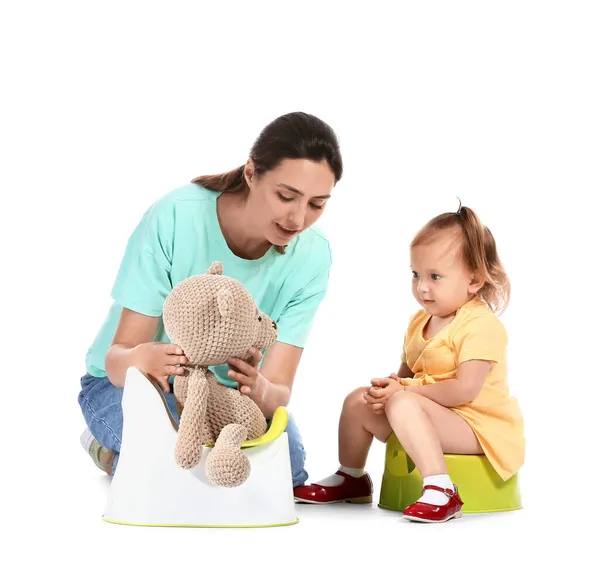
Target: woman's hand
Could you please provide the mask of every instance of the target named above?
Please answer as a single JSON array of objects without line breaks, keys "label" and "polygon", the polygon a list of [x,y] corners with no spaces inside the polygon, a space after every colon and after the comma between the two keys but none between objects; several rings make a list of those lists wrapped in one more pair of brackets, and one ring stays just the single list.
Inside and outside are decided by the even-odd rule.
[{"label": "woman's hand", "polygon": [[383,414],[385,411],[385,406],[390,396],[396,392],[405,390],[405,387],[398,380],[388,377],[384,378],[378,378],[370,380],[372,385],[370,389],[364,393],[364,400],[368,403],[375,414]]},{"label": "woman's hand", "polygon": [[248,352],[250,358],[247,362],[241,359],[234,357],[228,360],[229,367],[228,376],[239,384],[239,389],[241,393],[246,395],[256,402],[264,400],[267,385],[267,381],[262,375],[259,370],[259,364],[262,359],[262,354],[257,348],[251,348]]},{"label": "woman's hand", "polygon": [[134,365],[150,379],[155,381],[163,390],[166,394],[170,392],[170,385],[168,381],[171,375],[184,375],[185,369],[181,365],[185,365],[189,362],[182,349],[177,345],[168,343],[148,342],[137,345],[133,350],[133,357]]}]

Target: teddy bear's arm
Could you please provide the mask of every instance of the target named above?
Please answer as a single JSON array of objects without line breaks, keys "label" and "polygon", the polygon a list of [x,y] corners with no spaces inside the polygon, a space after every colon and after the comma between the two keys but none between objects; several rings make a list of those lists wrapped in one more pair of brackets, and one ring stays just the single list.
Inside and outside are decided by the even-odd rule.
[{"label": "teddy bear's arm", "polygon": [[186,375],[181,376],[177,374],[174,379],[173,391],[176,404],[177,411],[180,418],[187,398],[189,377]]}]

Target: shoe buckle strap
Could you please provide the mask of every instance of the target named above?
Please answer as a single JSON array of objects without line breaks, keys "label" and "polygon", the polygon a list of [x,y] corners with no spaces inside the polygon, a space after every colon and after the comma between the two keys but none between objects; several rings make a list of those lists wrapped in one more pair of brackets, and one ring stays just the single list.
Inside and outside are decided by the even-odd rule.
[{"label": "shoe buckle strap", "polygon": [[442,493],[447,496],[450,500],[454,500],[457,504],[463,505],[464,502],[460,500],[456,490],[446,488],[442,488],[438,486],[434,485],[424,485],[423,490],[431,489]]}]

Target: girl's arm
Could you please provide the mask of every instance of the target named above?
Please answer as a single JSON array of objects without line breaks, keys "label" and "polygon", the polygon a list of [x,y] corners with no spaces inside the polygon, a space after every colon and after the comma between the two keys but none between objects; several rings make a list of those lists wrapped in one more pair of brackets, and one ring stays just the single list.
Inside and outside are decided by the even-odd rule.
[{"label": "girl's arm", "polygon": [[[414,374],[411,370],[407,363],[402,362],[401,366],[397,374],[393,372],[388,378],[398,381],[402,378],[413,378]],[[383,380],[381,379],[374,379],[377,380]]]},{"label": "girl's arm", "polygon": [[402,362],[401,366],[398,372],[398,378],[413,378],[414,374],[411,370],[407,363],[403,362]]},{"label": "girl's arm", "polygon": [[457,378],[438,382],[433,384],[419,385],[411,385],[405,386],[405,390],[419,394],[432,400],[445,407],[456,407],[470,402],[475,399],[481,390],[493,362],[484,360],[470,360],[460,364],[457,373]]}]

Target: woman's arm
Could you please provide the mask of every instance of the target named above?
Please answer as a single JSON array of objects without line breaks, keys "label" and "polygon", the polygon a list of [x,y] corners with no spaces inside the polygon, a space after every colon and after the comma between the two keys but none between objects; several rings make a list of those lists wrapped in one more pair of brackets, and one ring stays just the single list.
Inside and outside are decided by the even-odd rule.
[{"label": "woman's arm", "polygon": [[276,341],[267,351],[261,370],[261,374],[266,382],[264,398],[260,406],[266,417],[271,417],[276,408],[280,406],[287,406],[290,400],[292,387],[302,354],[303,348]]},{"label": "woman's arm", "polygon": [[303,350],[302,348],[276,341],[267,351],[263,364],[259,369],[258,364],[261,359],[260,352],[254,351],[251,362],[246,362],[239,359],[232,359],[230,363],[234,367],[229,372],[229,376],[240,384],[240,391],[251,398],[259,407],[266,418],[271,418],[276,408],[280,406],[285,406],[289,403],[293,383]]},{"label": "woman's arm", "polygon": [[170,388],[168,381],[170,375],[183,374],[184,369],[175,365],[185,365],[188,361],[179,346],[167,343],[153,343],[158,326],[160,318],[147,316],[123,307],[117,330],[106,356],[105,363],[107,375],[112,384],[118,387],[123,387],[127,369],[132,366],[136,367],[147,376],[159,383],[165,392],[169,392]]}]

